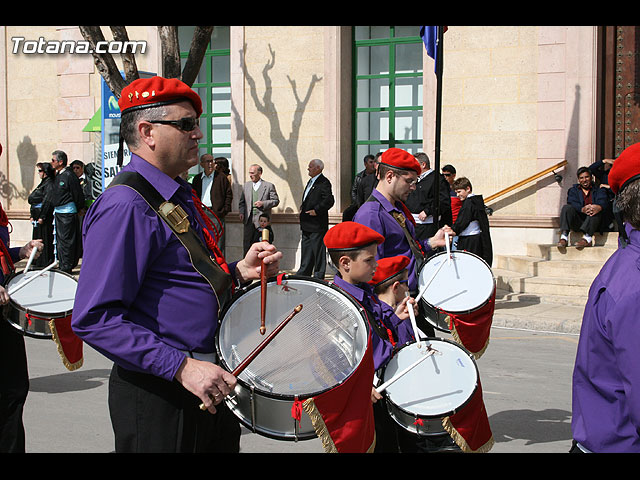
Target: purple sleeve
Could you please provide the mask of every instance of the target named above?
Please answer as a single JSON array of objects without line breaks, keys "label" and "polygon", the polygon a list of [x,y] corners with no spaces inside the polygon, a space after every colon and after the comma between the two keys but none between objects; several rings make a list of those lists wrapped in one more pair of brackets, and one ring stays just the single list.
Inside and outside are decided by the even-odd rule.
[{"label": "purple sleeve", "polygon": [[161,341],[151,330],[131,321],[129,317],[140,306],[134,304],[149,265],[162,242],[157,215],[142,199],[134,198],[136,194],[120,196],[116,200],[114,195],[103,194],[84,219],[84,241],[83,264],[79,278],[72,323],[74,332],[88,344],[116,363],[128,369],[148,373],[171,381],[185,357],[183,353]]}]

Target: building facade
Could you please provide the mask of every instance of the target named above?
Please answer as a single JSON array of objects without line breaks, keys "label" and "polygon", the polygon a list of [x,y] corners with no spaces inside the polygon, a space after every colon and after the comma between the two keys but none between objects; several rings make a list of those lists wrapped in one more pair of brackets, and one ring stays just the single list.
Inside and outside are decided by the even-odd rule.
[{"label": "building facade", "polygon": [[[238,200],[250,165],[261,164],[264,179],[275,184],[281,201],[272,218],[277,246],[285,252],[282,268],[295,270],[299,263],[299,209],[310,159],[322,159],[337,202],[330,212],[330,223],[339,223],[342,211],[350,204],[350,189],[354,174],[361,170],[363,156],[395,145],[413,152],[424,151],[434,160],[436,104],[436,81],[433,61],[426,53],[418,27],[281,26],[216,26],[195,87],[203,99],[201,152],[230,158],[235,209],[227,218],[226,255],[237,259],[242,249],[242,228],[237,214]],[[563,181],[558,184],[551,173],[507,193],[489,203],[495,253],[525,253],[527,243],[556,243],[558,230],[558,215],[579,167],[619,153],[624,145],[635,142],[637,90],[633,67],[636,61],[635,27],[557,26],[449,26],[444,36],[444,66],[442,90],[440,165],[453,164],[460,175],[471,179],[475,191],[486,198],[565,160],[567,164],[557,170]],[[100,108],[102,80],[89,53],[56,52],[52,44],[59,41],[83,41],[76,26],[0,27],[0,143],[0,201],[10,217],[16,241],[30,239],[27,197],[37,184],[35,163],[49,160],[52,150],[66,150],[70,160],[101,164],[101,133],[86,130]],[[162,55],[156,26],[127,26],[130,39],[147,43],[145,53],[135,55],[139,70],[161,75]],[[179,27],[180,46],[186,57],[193,27]],[[44,39],[44,48],[38,51],[38,39]],[[102,27],[108,41],[109,27]]]}]

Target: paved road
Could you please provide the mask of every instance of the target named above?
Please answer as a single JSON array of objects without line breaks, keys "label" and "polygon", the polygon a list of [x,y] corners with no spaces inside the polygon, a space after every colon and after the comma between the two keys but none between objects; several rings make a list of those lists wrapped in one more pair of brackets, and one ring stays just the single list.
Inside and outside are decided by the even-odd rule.
[{"label": "paved road", "polygon": [[[492,453],[525,452],[565,453],[569,449],[571,441],[570,421],[571,409],[571,375],[578,337],[574,335],[546,333],[494,327],[487,352],[477,362],[483,387],[484,398],[495,441]],[[27,451],[31,453],[104,453],[113,451],[113,439],[106,402],[110,362],[89,347],[85,346],[85,360],[82,368],[74,372],[67,371],[61,362],[52,341],[26,338],[31,386],[24,417],[27,439]],[[281,453],[304,452],[323,452],[318,439],[295,443],[268,439],[245,431],[241,444],[242,452],[268,452]]]}]

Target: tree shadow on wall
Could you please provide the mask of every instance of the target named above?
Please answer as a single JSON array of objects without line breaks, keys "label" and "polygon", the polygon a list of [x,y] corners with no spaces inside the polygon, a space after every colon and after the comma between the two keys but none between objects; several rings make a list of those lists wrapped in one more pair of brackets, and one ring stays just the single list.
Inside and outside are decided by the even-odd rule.
[{"label": "tree shadow on wall", "polygon": [[4,199],[9,202],[14,199],[21,199],[26,200],[34,188],[34,173],[37,162],[38,156],[37,150],[28,136],[25,136],[16,149],[20,170],[22,190],[9,180],[4,172],[0,172],[0,196]]},{"label": "tree shadow on wall", "polygon": [[[242,122],[241,117],[232,103],[232,110],[236,125],[237,132],[244,132],[244,141],[259,158],[261,163],[273,171],[277,178],[286,180],[294,197],[293,202],[296,206],[301,195],[306,182],[303,182],[299,156],[297,150],[302,119],[315,85],[323,79],[313,74],[304,97],[299,96],[297,82],[288,75],[287,76],[296,104],[290,131],[287,138],[283,132],[277,112],[277,108],[272,99],[272,80],[269,75],[275,64],[275,53],[269,43],[270,60],[263,66],[262,75],[264,83],[264,93],[260,99],[255,79],[249,74],[243,55],[247,48],[245,43],[244,50],[240,54],[244,76],[250,89],[250,94],[256,108],[269,121],[269,137],[280,153],[282,161],[279,165],[268,156]],[[244,181],[235,182],[241,190]],[[287,202],[281,201],[281,206]]]}]

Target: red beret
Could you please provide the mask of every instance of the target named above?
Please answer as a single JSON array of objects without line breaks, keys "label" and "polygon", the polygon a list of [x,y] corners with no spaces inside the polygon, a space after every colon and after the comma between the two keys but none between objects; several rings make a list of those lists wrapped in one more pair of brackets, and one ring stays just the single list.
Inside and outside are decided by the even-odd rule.
[{"label": "red beret", "polygon": [[373,229],[359,223],[350,221],[340,223],[328,230],[324,237],[325,246],[330,250],[355,250],[366,246],[373,243],[379,244],[384,241],[384,237]]},{"label": "red beret", "polygon": [[609,184],[614,194],[618,194],[624,183],[633,177],[640,174],[640,143],[637,143],[626,148],[615,160],[612,167],[609,172],[608,177]]},{"label": "red beret", "polygon": [[409,258],[403,255],[398,256],[382,258],[378,260],[378,265],[375,274],[369,284],[373,286],[376,286],[403,272],[410,262]]},{"label": "red beret", "polygon": [[382,163],[399,169],[408,170],[414,170],[419,176],[421,173],[421,167],[417,159],[411,154],[399,148],[390,148],[383,152],[380,158],[380,163]]},{"label": "red beret", "polygon": [[121,95],[118,101],[121,113],[133,109],[138,109],[174,103],[184,100],[188,100],[192,103],[198,117],[202,114],[202,103],[200,97],[193,89],[177,78],[172,78],[168,79],[158,76],[148,78],[140,78],[132,82],[122,89]]}]

